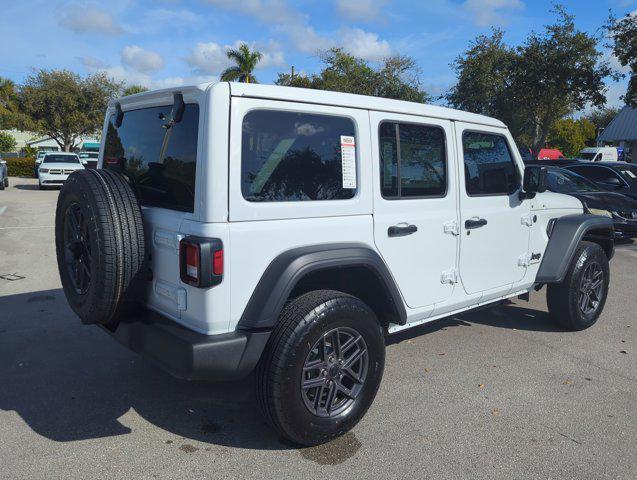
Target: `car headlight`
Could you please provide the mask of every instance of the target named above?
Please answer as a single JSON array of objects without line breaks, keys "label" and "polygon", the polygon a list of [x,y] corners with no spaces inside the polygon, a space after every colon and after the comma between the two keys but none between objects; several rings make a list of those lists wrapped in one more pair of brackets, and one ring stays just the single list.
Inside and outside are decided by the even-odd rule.
[{"label": "car headlight", "polygon": [[591,208],[589,208],[589,212],[594,215],[606,216],[607,217],[612,218],[612,213],[607,210]]},{"label": "car headlight", "polygon": [[45,168],[40,168],[39,171],[41,173],[48,173],[49,171],[49,169]]}]

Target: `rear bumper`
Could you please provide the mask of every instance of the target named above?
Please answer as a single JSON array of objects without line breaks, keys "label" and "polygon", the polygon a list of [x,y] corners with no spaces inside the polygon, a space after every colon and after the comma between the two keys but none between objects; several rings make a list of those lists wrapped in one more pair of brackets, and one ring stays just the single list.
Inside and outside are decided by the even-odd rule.
[{"label": "rear bumper", "polygon": [[135,352],[150,358],[169,373],[179,378],[191,380],[233,380],[245,377],[256,367],[270,335],[270,331],[246,331],[238,330],[229,333],[214,335],[201,334],[188,329],[154,312],[144,312],[141,317],[121,322],[114,331],[103,328],[120,343]]}]

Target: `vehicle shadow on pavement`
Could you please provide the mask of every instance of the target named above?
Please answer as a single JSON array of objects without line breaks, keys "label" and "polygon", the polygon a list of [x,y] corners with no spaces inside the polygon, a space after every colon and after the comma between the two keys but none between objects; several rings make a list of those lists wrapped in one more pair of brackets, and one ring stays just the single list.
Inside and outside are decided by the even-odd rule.
[{"label": "vehicle shadow on pavement", "polygon": [[15,183],[14,188],[21,190],[39,190],[39,186],[36,182],[35,184],[16,184]]},{"label": "vehicle shadow on pavement", "polygon": [[163,431],[150,436],[160,443],[187,443],[185,439],[221,445],[253,449],[290,449],[294,447],[281,441],[275,432],[266,425],[258,410],[253,393],[251,379],[233,383],[212,383],[190,382],[175,379],[147,361],[125,349],[97,327],[81,325],[79,320],[69,308],[61,289],[0,297],[0,410],[14,411],[38,434],[58,442],[92,439],[135,433],[136,429],[146,428],[133,412]]},{"label": "vehicle shadow on pavement", "polygon": [[[207,443],[252,449],[290,449],[295,447],[284,442],[265,423],[257,407],[252,388],[252,378],[233,383],[208,383],[183,381],[173,378],[148,361],[126,350],[96,326],[83,326],[68,306],[62,289],[0,296],[0,409],[15,412],[38,434],[55,441],[62,442],[135,434],[135,430],[146,428],[136,417],[135,413],[162,431],[151,436],[161,443],[182,443],[192,440]],[[467,326],[476,323],[498,327],[550,331],[555,330],[545,312],[508,305],[448,318],[387,337],[387,344],[391,345],[410,338],[450,327]]]}]

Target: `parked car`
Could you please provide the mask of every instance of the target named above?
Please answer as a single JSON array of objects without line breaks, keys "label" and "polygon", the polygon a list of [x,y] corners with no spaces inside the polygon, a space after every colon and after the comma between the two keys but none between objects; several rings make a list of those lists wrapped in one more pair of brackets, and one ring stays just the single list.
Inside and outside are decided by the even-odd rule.
[{"label": "parked car", "polygon": [[618,151],[616,147],[588,147],[581,151],[578,158],[582,160],[593,162],[607,161],[611,161],[615,162],[619,161]]},{"label": "parked car", "polygon": [[53,153],[48,153],[44,156],[38,169],[39,189],[45,189],[51,186],[60,186],[66,181],[70,174],[78,170],[85,169],[76,153],[58,152]]},{"label": "parked car", "polygon": [[571,195],[579,199],[588,211],[594,214],[608,216],[613,219],[615,234],[615,238],[637,238],[637,200],[622,194],[602,189],[591,181],[569,170],[557,167],[548,167],[548,189],[553,192]]},{"label": "parked car", "polygon": [[564,167],[592,181],[602,188],[624,194],[637,200],[637,165],[630,164],[622,162],[598,162],[594,163],[584,162],[574,162],[564,166]]},{"label": "parked car", "polygon": [[578,198],[546,191],[546,169],[523,165],[509,130],[497,119],[436,106],[334,92],[264,85],[223,82],[143,93],[110,102],[104,121],[101,168],[72,173],[58,198],[55,230],[58,267],[67,301],[84,324],[98,324],[122,344],[157,361],[164,369],[181,378],[213,380],[242,378],[255,369],[257,400],[266,419],[282,436],[298,444],[313,445],[328,441],[352,429],[372,404],[382,378],[385,360],[385,335],[517,296],[546,284],[549,315],[561,327],[573,330],[587,329],[597,321],[606,302],[614,244],[612,218],[587,213]]},{"label": "parked car", "polygon": [[5,188],[9,186],[8,173],[8,168],[5,160],[3,160],[1,156],[0,159],[0,190],[4,190]]},{"label": "parked car", "polygon": [[537,155],[537,159],[542,160],[555,160],[566,159],[565,155],[558,149],[552,148],[542,148]]},{"label": "parked car", "polygon": [[82,164],[87,168],[97,168],[98,161],[99,157],[99,152],[88,152],[82,151],[78,154]]}]

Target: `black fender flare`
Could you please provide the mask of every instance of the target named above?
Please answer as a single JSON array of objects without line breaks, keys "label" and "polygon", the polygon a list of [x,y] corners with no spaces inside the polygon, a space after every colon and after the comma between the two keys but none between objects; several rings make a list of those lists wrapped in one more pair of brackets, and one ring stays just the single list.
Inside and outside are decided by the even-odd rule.
[{"label": "black fender flare", "polygon": [[602,240],[610,243],[610,249],[606,252],[608,256],[612,257],[614,241],[614,229],[612,219],[608,217],[588,214],[573,214],[557,218],[550,233],[550,238],[536,277],[536,283],[559,283],[563,281],[578,244],[586,237],[592,240]]},{"label": "black fender flare", "polygon": [[307,274],[324,269],[357,266],[366,267],[379,278],[387,290],[401,324],[405,324],[407,316],[404,304],[397,286],[389,270],[379,254],[363,243],[337,243],[335,244],[322,244],[295,248],[281,253],[271,262],[262,275],[246,306],[237,327],[244,330],[269,329],[274,327],[284,305],[297,282]]}]

